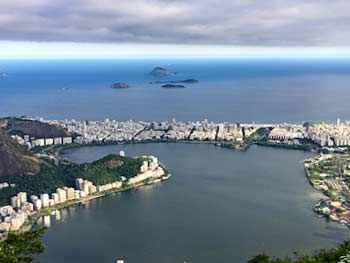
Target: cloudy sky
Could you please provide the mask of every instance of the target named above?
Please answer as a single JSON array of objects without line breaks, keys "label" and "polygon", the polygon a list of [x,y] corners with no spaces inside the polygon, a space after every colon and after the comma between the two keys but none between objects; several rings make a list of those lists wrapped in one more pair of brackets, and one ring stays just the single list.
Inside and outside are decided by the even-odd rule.
[{"label": "cloudy sky", "polygon": [[54,49],[55,45],[71,43],[72,50],[78,45],[84,46],[94,50],[103,49],[107,46],[134,47],[140,46],[151,49],[161,46],[165,47],[176,46],[197,46],[208,47],[217,46],[236,47],[280,47],[317,47],[322,49],[350,47],[350,0],[220,0],[113,0],[0,0],[0,47],[8,52],[14,47],[18,50],[28,48],[32,43],[41,42],[35,46]]}]

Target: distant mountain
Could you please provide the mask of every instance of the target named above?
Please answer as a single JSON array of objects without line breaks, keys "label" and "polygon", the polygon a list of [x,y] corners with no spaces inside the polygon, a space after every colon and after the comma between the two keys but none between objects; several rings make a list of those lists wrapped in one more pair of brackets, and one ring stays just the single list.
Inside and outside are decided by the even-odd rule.
[{"label": "distant mountain", "polygon": [[41,138],[49,138],[62,137],[73,136],[69,132],[62,128],[51,125],[47,123],[40,122],[35,120],[31,120],[19,118],[10,117],[8,118],[4,118],[0,119],[0,128],[6,133],[13,135],[20,135],[18,136],[29,135],[30,137]]},{"label": "distant mountain", "polygon": [[40,167],[39,165],[40,161],[31,155],[27,150],[23,148],[13,139],[7,134],[0,130],[0,177],[4,176],[25,175],[34,175],[40,173]]},{"label": "distant mountain", "polygon": [[164,68],[160,67],[155,67],[151,72],[150,74],[156,77],[160,77],[165,76],[175,75],[177,73],[168,70]]}]

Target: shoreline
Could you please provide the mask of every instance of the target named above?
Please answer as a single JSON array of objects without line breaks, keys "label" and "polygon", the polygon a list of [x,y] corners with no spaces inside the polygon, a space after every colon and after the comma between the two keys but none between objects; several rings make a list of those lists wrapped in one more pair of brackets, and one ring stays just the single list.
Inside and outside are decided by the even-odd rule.
[{"label": "shoreline", "polygon": [[54,153],[59,156],[65,151],[72,149],[86,147],[92,147],[120,145],[143,144],[150,144],[154,143],[171,144],[177,143],[184,144],[201,144],[212,145],[218,147],[234,150],[240,151],[244,151],[249,150],[250,147],[254,145],[265,147],[276,148],[291,150],[295,150],[309,152],[319,152],[323,149],[319,148],[319,149],[302,148],[298,146],[283,144],[273,144],[257,142],[252,143],[248,144],[247,143],[241,144],[232,144],[228,142],[217,141],[199,140],[146,140],[144,141],[124,141],[120,142],[116,141],[104,142],[82,143],[76,143],[61,145],[56,145],[48,147],[37,149],[33,148],[34,152],[42,150],[46,153],[47,149],[49,153]]},{"label": "shoreline", "polygon": [[[138,183],[134,185],[127,186],[117,189],[112,189],[101,193],[97,193],[78,199],[73,199],[57,205],[43,209],[39,211],[34,212],[28,217],[27,222],[24,223],[19,230],[12,232],[23,232],[28,231],[37,224],[38,221],[41,217],[49,215],[53,212],[57,210],[61,210],[72,206],[84,203],[100,198],[112,195],[118,193],[120,193],[128,191],[139,188],[143,186],[151,185],[168,180],[172,176],[169,172],[168,174],[158,179],[149,180],[147,179],[142,182]],[[161,165],[163,169],[168,172],[162,164]]]},{"label": "shoreline", "polygon": [[[120,142],[116,141],[85,143],[77,143],[62,145],[58,145],[47,147],[42,147],[32,150],[37,151],[37,150],[52,154],[60,158],[63,153],[71,149],[86,147],[97,146],[120,145],[135,144],[158,143],[172,143],[195,144],[204,144],[241,151],[246,151],[253,145],[276,148],[291,150],[296,150],[310,152],[322,152],[322,147],[315,148],[311,148],[306,145],[291,145],[280,143],[282,144],[274,144],[258,142],[254,141],[250,143],[243,142],[241,143],[234,143],[205,140],[162,140],[127,141]],[[81,199],[75,199],[71,200],[66,203],[56,206],[48,208],[42,211],[39,211],[32,215],[28,219],[29,223],[24,225],[23,230],[26,231],[35,225],[40,217],[47,215],[56,210],[63,209],[78,204],[120,192],[128,191],[143,186],[160,182],[154,179],[151,183],[147,182],[143,182],[132,186],[127,186],[121,189],[108,190],[104,193],[101,193],[88,196]],[[312,183],[304,166],[304,172],[310,184],[315,190],[320,191]],[[319,215],[325,216],[324,214],[320,214],[315,208],[318,203],[324,199],[322,199],[316,203],[313,208],[314,212]],[[162,181],[169,179],[170,175],[160,179]],[[168,172],[162,164],[161,165],[163,169]],[[327,193],[321,191],[328,198],[330,197],[325,194]],[[304,165],[306,160],[303,160]]]},{"label": "shoreline", "polygon": [[[345,226],[350,229],[350,219],[344,220],[343,218],[337,217],[337,215],[334,216],[333,211],[328,210],[330,206],[337,210],[349,210],[348,206],[349,200],[345,199],[343,200],[339,199],[339,200],[335,199],[326,191],[329,191],[321,187],[316,185],[315,179],[312,179],[312,174],[311,176],[312,171],[308,171],[314,167],[309,167],[321,156],[319,155],[312,158],[304,160],[303,164],[304,166],[304,172],[310,185],[321,194],[324,196],[316,202],[313,207],[313,211],[320,217],[322,217],[329,221],[332,221]],[[339,207],[334,208],[332,204],[339,203]],[[329,157],[333,158],[334,156]]]},{"label": "shoreline", "polygon": [[[209,141],[191,141],[187,140],[175,141],[168,141],[161,140],[157,141],[125,142],[113,142],[103,143],[81,144],[77,144],[60,147],[59,152],[61,154],[66,150],[83,147],[99,146],[114,145],[139,144],[154,143],[173,143],[196,144],[209,144],[218,147],[241,151],[247,151],[253,145],[264,147],[277,148],[289,150],[295,150],[313,153],[318,153],[323,152],[321,148],[316,149],[311,147],[308,145],[297,145],[277,144],[273,144],[256,142],[249,144],[245,144],[243,149],[241,148],[229,147],[232,145],[223,145],[217,142]],[[341,222],[334,220],[327,215],[320,212],[317,208],[318,204],[323,200],[330,199],[326,192],[316,188],[311,181],[305,166],[305,162],[312,160],[318,156],[318,155],[315,156],[302,161],[304,169],[304,173],[310,185],[318,192],[324,195],[325,198],[322,198],[313,205],[312,209],[314,213],[329,220],[331,220],[343,225],[345,225],[350,228],[350,222],[345,224]]]}]

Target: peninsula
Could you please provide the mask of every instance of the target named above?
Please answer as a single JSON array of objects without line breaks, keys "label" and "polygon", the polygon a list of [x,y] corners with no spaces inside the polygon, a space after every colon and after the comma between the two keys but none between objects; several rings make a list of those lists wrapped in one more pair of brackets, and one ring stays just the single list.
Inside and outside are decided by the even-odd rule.
[{"label": "peninsula", "polygon": [[41,155],[35,155],[40,161],[40,173],[34,176],[0,176],[1,184],[0,201],[3,206],[0,207],[0,232],[5,233],[12,231],[17,231],[34,223],[38,217],[47,214],[47,213],[70,205],[100,197],[114,192],[123,191],[149,184],[156,183],[168,179],[170,175],[163,165],[159,163],[157,158],[153,156],[146,156],[133,158],[125,157],[125,152],[120,152],[118,156],[112,154],[92,163],[87,163],[79,165],[62,159],[59,164],[50,163],[48,159],[53,157]]},{"label": "peninsula", "polygon": [[[58,154],[43,153],[51,146],[68,145],[72,143],[74,136],[65,129],[43,122],[26,118],[6,118],[0,120],[0,206],[0,237],[11,231],[27,230],[41,216],[53,211],[70,205],[100,197],[115,192],[123,191],[149,184],[157,183],[170,177],[169,171],[154,156],[126,157],[122,150],[119,155],[111,154],[101,159],[91,163],[77,164],[66,160],[62,160]],[[38,149],[44,151],[39,153]]]}]

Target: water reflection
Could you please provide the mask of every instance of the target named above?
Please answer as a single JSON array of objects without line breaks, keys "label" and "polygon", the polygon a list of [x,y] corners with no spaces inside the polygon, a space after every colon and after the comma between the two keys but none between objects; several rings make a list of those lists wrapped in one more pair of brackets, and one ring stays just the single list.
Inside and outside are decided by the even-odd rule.
[{"label": "water reflection", "polygon": [[51,216],[49,215],[47,215],[43,217],[44,225],[46,227],[50,227],[51,225]]},{"label": "water reflection", "polygon": [[52,223],[59,222],[57,221],[62,221],[62,222],[66,220],[71,216],[73,215],[75,211],[75,207],[74,206],[72,207],[66,208],[59,210],[55,210],[53,211],[48,215],[43,216],[38,219],[37,224],[39,226],[51,227]]},{"label": "water reflection", "polygon": [[61,220],[61,212],[58,210],[56,210],[55,213],[55,218],[57,221]]}]

